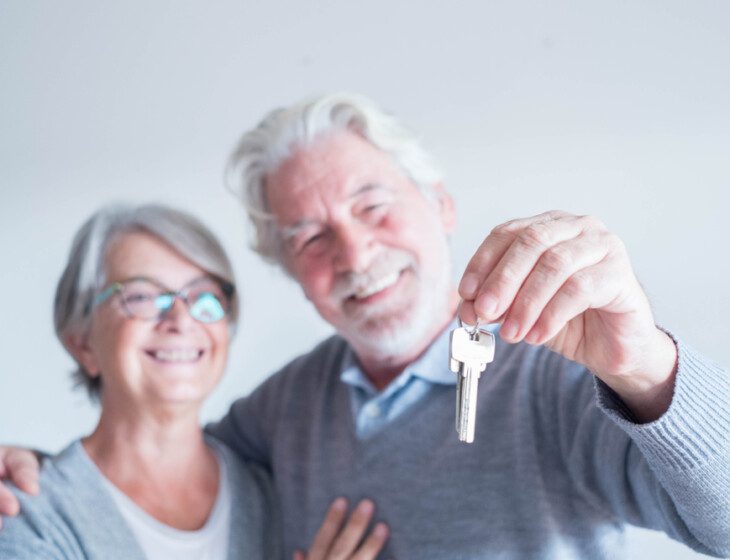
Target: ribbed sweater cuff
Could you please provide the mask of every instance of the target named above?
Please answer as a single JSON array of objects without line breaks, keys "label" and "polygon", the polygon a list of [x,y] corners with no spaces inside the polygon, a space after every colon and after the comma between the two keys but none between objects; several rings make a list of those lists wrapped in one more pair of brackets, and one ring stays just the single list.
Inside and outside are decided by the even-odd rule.
[{"label": "ribbed sweater cuff", "polygon": [[678,347],[678,364],[673,397],[669,408],[658,420],[644,424],[637,423],[630,411],[617,394],[596,377],[597,405],[622,429],[633,439],[650,462],[670,469],[687,470],[728,456],[730,447],[730,376],[727,371],[703,357],[671,335]]}]

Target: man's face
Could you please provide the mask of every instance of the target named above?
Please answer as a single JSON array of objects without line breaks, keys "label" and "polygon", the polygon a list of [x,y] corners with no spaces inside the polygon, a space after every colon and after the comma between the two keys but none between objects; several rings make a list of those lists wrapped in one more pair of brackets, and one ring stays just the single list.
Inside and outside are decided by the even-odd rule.
[{"label": "man's face", "polygon": [[447,234],[452,231],[455,219],[452,199],[436,184],[433,200],[427,198],[387,155],[356,134],[348,131],[337,131],[325,135],[297,151],[266,178],[267,197],[270,208],[277,220],[284,240],[286,265],[323,318],[333,325],[359,351],[374,356],[391,356],[415,350],[431,341],[422,339],[433,332],[434,322],[441,323],[450,311],[450,259]]}]

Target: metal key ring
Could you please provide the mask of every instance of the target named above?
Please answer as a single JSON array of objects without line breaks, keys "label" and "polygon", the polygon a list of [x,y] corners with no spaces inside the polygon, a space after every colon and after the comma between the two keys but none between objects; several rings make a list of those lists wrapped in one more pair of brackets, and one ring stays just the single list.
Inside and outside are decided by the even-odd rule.
[{"label": "metal key ring", "polygon": [[461,319],[460,314],[461,304],[464,302],[461,300],[457,308],[457,321],[459,328],[464,328],[472,339],[477,333],[479,329],[479,319],[477,316],[476,322],[473,327],[465,326]]}]

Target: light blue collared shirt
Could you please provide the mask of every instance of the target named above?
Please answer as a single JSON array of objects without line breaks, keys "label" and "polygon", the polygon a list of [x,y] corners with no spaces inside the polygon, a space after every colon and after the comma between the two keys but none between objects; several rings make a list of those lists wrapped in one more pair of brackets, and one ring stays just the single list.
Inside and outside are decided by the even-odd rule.
[{"label": "light blue collared shirt", "polygon": [[[351,405],[357,437],[363,440],[377,432],[421,399],[436,385],[456,385],[456,374],[449,370],[449,335],[451,330],[457,326],[455,320],[439,336],[421,357],[410,365],[379,393],[361,369],[354,353],[351,349],[345,359],[340,379],[349,386]],[[482,327],[495,334],[498,329],[498,323]]]}]

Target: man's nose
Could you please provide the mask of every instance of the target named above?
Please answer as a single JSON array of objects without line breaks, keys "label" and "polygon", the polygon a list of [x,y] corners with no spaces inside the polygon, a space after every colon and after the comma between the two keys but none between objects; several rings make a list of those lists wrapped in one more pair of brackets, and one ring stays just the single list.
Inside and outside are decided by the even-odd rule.
[{"label": "man's nose", "polygon": [[363,225],[349,224],[349,225],[341,227],[336,230],[336,244],[334,258],[335,267],[338,272],[361,272],[368,269],[373,259],[375,252],[375,241],[373,233],[370,229]]}]

